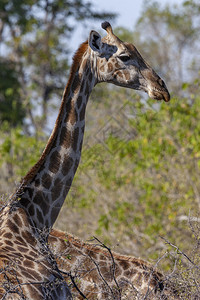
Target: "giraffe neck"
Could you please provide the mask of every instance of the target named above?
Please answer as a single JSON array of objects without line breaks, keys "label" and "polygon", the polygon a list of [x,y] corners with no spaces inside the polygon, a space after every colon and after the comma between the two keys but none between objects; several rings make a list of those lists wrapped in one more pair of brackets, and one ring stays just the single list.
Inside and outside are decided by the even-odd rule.
[{"label": "giraffe neck", "polygon": [[75,56],[71,71],[71,75],[65,90],[59,114],[54,129],[45,149],[39,161],[24,178],[23,187],[23,191],[20,190],[21,195],[18,204],[26,210],[30,220],[36,228],[40,230],[44,228],[49,229],[53,226],[69,190],[71,185],[80,160],[85,124],[85,111],[88,98],[95,83],[95,78],[88,51],[87,42],[80,47]]}]

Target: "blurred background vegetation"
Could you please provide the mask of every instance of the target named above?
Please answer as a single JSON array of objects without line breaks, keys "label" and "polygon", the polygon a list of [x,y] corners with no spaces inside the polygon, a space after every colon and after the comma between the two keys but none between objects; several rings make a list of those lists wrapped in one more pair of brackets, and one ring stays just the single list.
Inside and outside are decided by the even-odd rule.
[{"label": "blurred background vegetation", "polygon": [[[200,202],[200,83],[199,75],[200,57],[200,1],[190,0],[178,5],[162,5],[155,1],[144,1],[142,13],[133,32],[123,27],[115,28],[115,32],[122,40],[133,42],[144,57],[166,82],[172,97],[168,104],[156,102],[131,90],[127,90],[104,84],[97,86],[93,92],[87,108],[86,131],[81,162],[72,187],[55,226],[85,239],[95,235],[117,251],[155,260],[171,248],[160,236],[164,237],[188,254],[193,253],[195,242],[199,240],[198,217]],[[69,69],[68,61],[70,52],[69,44],[72,36],[74,24],[90,19],[95,21],[110,20],[117,17],[110,12],[95,12],[92,3],[78,0],[69,1],[27,0],[16,1],[0,0],[0,40],[1,46],[0,71],[0,191],[1,195],[11,193],[16,185],[39,157],[52,127],[52,116],[57,114],[62,92],[67,80]],[[162,266],[167,270],[170,264],[166,261]]]}]

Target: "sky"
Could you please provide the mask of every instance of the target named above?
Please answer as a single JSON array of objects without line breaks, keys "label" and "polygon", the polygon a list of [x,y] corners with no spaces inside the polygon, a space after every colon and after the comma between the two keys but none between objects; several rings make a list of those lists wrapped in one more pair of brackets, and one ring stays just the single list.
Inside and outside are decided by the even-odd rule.
[{"label": "sky", "polygon": [[[121,0],[123,1],[115,0],[90,0],[90,1],[98,11],[106,11],[113,12],[119,14],[115,21],[112,22],[113,27],[122,26],[127,28],[133,30],[137,20],[140,16],[142,12],[143,4],[143,0]],[[91,22],[83,26],[79,26],[75,32],[72,40],[71,47],[72,51],[75,51],[81,42],[88,38],[90,30],[94,29],[95,30],[101,30],[101,22]],[[158,3],[165,4],[180,4],[185,0],[157,0]]]},{"label": "sky", "polygon": [[[115,0],[91,0],[91,1],[95,6],[101,10],[105,9],[112,12],[115,12],[120,15],[118,17],[116,20],[116,25],[118,26],[122,26],[126,27],[130,29],[134,29],[134,27],[135,23],[140,16],[142,11],[143,5],[143,0],[125,0],[121,1]],[[183,0],[157,0],[158,3],[164,4],[168,3],[169,4],[179,4],[183,2]]]}]

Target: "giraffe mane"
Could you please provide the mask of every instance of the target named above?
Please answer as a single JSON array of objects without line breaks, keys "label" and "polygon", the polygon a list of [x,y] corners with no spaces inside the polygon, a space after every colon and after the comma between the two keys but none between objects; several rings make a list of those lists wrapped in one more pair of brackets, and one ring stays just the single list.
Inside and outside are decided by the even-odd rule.
[{"label": "giraffe mane", "polygon": [[[70,73],[68,81],[64,91],[63,96],[60,107],[57,119],[56,120],[53,130],[45,148],[42,153],[41,157],[39,159],[35,164],[28,172],[22,180],[22,188],[26,186],[26,184],[32,180],[42,165],[51,148],[56,137],[57,132],[60,124],[62,120],[65,102],[66,99],[70,91],[70,87],[75,76],[77,70],[80,65],[81,60],[88,47],[88,41],[85,41],[80,45],[78,49],[75,53],[73,57],[73,62],[70,71]],[[21,188],[20,191],[21,193]]]}]

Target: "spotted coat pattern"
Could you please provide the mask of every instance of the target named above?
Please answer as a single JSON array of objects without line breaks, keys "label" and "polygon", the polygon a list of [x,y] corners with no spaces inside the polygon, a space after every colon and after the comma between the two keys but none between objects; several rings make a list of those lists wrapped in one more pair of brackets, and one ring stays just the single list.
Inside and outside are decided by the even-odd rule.
[{"label": "spotted coat pattern", "polygon": [[21,299],[32,299],[37,300],[46,299],[63,299],[71,299],[71,294],[65,281],[57,266],[56,262],[50,250],[46,241],[40,236],[40,238],[36,238],[33,233],[33,228],[31,227],[25,211],[21,208],[15,209],[8,206],[0,212],[0,298],[12,300]]},{"label": "spotted coat pattern", "polygon": [[[130,256],[121,255],[112,251],[94,240],[93,243],[86,243],[75,237],[70,234],[62,232],[54,229],[49,236],[49,244],[55,255],[59,268],[65,272],[70,273],[77,285],[79,289],[87,299],[109,300],[110,299],[120,300],[147,299],[179,299],[175,290],[171,285],[167,283],[162,274],[146,262],[140,259]],[[79,292],[76,288],[73,288],[73,294],[76,299],[83,299]],[[70,277],[66,276],[66,280],[70,281]]]},{"label": "spotted coat pattern", "polygon": [[39,160],[25,176],[16,192],[11,196],[9,204],[0,211],[0,240],[1,292],[2,297],[9,299],[19,297],[31,299],[33,294],[35,299],[71,299],[71,295],[61,273],[57,269],[57,264],[48,247],[47,240],[50,231],[58,215],[69,190],[80,160],[85,124],[85,114],[88,98],[94,86],[99,82],[110,82],[114,84],[134,89],[144,89],[153,99],[169,101],[169,94],[164,83],[144,60],[134,46],[120,41],[113,33],[110,25],[104,27],[108,34],[102,39],[98,32],[91,31],[88,41],[82,44],[75,54],[68,83],[65,89],[58,116],[53,131],[45,148]]}]

